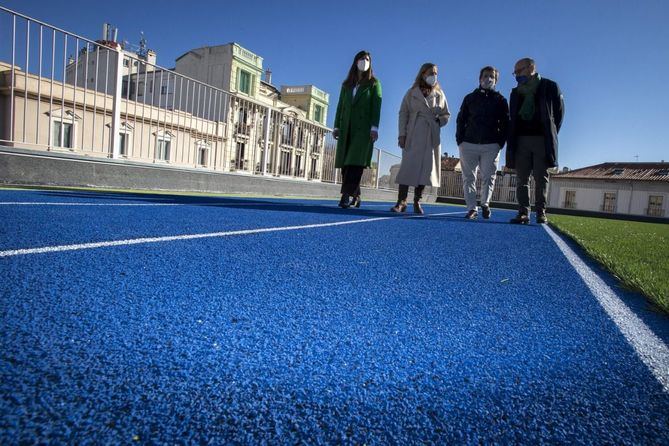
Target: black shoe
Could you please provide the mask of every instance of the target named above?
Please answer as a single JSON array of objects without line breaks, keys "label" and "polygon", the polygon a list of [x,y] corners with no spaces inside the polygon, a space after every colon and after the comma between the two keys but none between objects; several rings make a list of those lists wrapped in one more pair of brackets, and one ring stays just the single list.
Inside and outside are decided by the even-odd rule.
[{"label": "black shoe", "polygon": [[350,203],[350,207],[360,208],[361,202],[360,196],[354,196],[351,201]]},{"label": "black shoe", "polygon": [[397,202],[395,206],[394,206],[389,210],[392,212],[398,213],[402,213],[406,211],[407,205],[407,204],[406,200],[402,200]]},{"label": "black shoe", "polygon": [[349,196],[347,195],[342,195],[341,199],[338,205],[340,207],[346,209],[350,207]]},{"label": "black shoe", "polygon": [[413,209],[415,214],[424,214],[424,211],[419,201],[414,201],[413,205]]},{"label": "black shoe", "polygon": [[538,211],[536,215],[536,220],[537,224],[544,224],[548,223],[547,215],[546,214],[545,210],[540,210],[542,211]]},{"label": "black shoe", "polygon": [[466,219],[472,220],[476,220],[478,215],[476,208],[471,210],[469,210],[465,216]]},{"label": "black shoe", "polygon": [[528,215],[523,211],[519,211],[515,218],[510,219],[510,223],[515,224],[524,224],[526,225],[530,223],[530,220]]},{"label": "black shoe", "polygon": [[481,207],[482,211],[482,215],[484,219],[490,219],[491,215],[491,211],[489,206],[483,206]]}]

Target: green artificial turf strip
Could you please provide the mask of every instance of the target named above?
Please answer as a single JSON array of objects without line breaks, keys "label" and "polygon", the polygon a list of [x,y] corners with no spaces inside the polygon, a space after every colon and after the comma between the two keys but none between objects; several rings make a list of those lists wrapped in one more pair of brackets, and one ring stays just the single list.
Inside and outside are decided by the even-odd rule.
[{"label": "green artificial turf strip", "polygon": [[587,253],[601,263],[618,278],[626,287],[644,294],[656,305],[669,314],[669,224],[638,222],[558,215],[551,215],[551,222],[557,229],[570,237],[583,247]]}]

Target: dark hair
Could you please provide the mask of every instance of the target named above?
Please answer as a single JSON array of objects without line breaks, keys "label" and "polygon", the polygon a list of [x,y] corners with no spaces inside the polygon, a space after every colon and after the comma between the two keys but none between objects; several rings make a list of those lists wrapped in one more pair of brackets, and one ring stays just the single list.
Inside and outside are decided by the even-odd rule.
[{"label": "dark hair", "polygon": [[429,62],[422,64],[417,74],[412,88],[417,87],[428,90],[441,90],[440,84],[437,82],[434,87],[427,84],[424,80],[423,75],[427,70],[431,69],[437,65]]},{"label": "dark hair", "polygon": [[373,82],[377,79],[374,76],[371,62],[372,62],[371,54],[364,49],[356,54],[354,58],[346,79],[343,81],[343,85],[347,87],[352,88],[358,83],[358,74],[357,61],[365,56],[369,56],[370,62],[370,68],[366,72],[362,73],[362,82]]},{"label": "dark hair", "polygon": [[479,80],[481,79],[485,71],[486,72],[492,72],[496,82],[497,81],[498,81],[499,76],[499,72],[495,67],[491,66],[484,66],[480,71]]}]

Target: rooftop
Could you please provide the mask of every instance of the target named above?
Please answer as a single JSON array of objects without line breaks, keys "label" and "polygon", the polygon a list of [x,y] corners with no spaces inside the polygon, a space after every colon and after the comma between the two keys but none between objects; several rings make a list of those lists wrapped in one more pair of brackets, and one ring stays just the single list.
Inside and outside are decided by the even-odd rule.
[{"label": "rooftop", "polygon": [[609,180],[609,181],[622,180],[656,181],[669,182],[669,163],[665,162],[646,163],[624,162],[608,162],[553,175],[552,178],[596,179]]}]

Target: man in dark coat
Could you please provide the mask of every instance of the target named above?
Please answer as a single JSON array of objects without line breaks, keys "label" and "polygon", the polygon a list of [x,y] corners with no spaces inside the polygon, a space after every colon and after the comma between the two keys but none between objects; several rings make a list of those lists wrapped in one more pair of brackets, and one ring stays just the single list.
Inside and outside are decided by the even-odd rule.
[{"label": "man in dark coat", "polygon": [[537,223],[547,223],[546,206],[549,176],[547,169],[557,167],[558,135],[564,117],[564,106],[563,97],[559,87],[554,81],[541,77],[536,70],[535,60],[528,58],[522,58],[515,64],[514,73],[518,86],[512,90],[510,98],[510,122],[506,156],[506,167],[515,169],[517,174],[517,200],[520,206],[517,216],[511,219],[511,223],[524,224],[529,223],[530,206],[529,199],[529,176],[531,171],[535,181],[535,206]]}]

